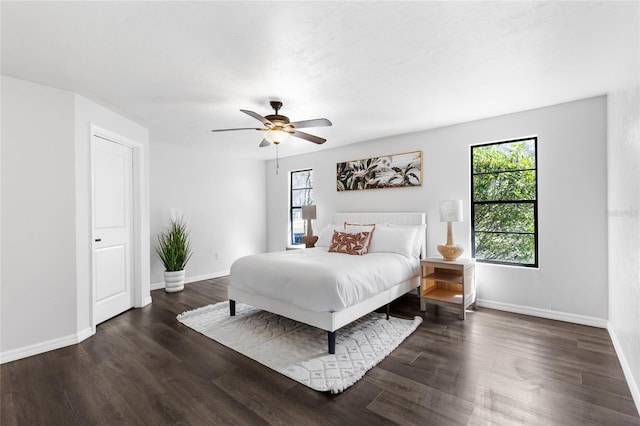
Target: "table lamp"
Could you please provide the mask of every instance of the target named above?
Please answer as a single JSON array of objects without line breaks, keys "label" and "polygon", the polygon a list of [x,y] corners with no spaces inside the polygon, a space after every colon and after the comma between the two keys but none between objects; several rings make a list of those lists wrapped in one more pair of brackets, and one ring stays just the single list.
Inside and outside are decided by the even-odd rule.
[{"label": "table lamp", "polygon": [[302,207],[302,218],[307,221],[307,231],[306,236],[301,238],[304,243],[306,248],[313,248],[319,237],[313,235],[312,224],[312,220],[316,219],[316,205],[307,205]]},{"label": "table lamp", "polygon": [[444,260],[451,261],[456,260],[464,251],[463,247],[455,244],[453,240],[452,229],[452,222],[460,222],[463,220],[462,213],[462,200],[445,200],[440,202],[440,222],[447,222],[447,241],[445,245],[438,245],[437,248],[440,254],[443,256]]}]

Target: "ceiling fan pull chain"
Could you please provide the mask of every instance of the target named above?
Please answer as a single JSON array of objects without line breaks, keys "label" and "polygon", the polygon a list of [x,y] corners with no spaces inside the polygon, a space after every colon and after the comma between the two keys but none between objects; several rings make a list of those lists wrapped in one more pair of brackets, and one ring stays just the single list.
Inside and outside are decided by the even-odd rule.
[{"label": "ceiling fan pull chain", "polygon": [[279,173],[279,144],[276,144],[276,175],[280,174]]}]

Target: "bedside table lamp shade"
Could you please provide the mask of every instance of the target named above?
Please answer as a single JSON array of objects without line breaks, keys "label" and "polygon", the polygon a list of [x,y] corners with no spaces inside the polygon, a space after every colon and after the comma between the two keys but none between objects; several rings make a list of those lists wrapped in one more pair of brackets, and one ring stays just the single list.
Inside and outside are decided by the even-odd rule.
[{"label": "bedside table lamp shade", "polygon": [[307,205],[302,207],[302,218],[307,221],[307,232],[305,237],[302,237],[302,240],[305,244],[306,248],[313,248],[318,238],[317,236],[313,236],[312,223],[311,221],[317,218],[316,213],[316,205]]},{"label": "bedside table lamp shade", "polygon": [[302,218],[305,220],[313,220],[317,219],[316,212],[316,206],[314,205],[305,205],[307,206],[302,206]]},{"label": "bedside table lamp shade", "polygon": [[462,200],[446,200],[440,202],[440,222],[459,222],[463,221],[462,210]]},{"label": "bedside table lamp shade", "polygon": [[437,249],[444,259],[449,261],[456,260],[461,255],[464,250],[461,246],[456,245],[453,240],[452,229],[452,222],[460,222],[463,220],[462,213],[462,200],[446,200],[440,202],[440,222],[447,222],[447,243],[444,245],[438,245]]}]

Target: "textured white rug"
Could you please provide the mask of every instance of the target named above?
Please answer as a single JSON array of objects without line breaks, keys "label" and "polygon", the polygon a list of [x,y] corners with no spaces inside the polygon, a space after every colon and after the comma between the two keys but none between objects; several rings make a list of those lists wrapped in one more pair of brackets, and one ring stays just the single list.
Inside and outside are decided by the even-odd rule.
[{"label": "textured white rug", "polygon": [[415,330],[422,321],[420,317],[409,320],[392,317],[387,321],[384,314],[371,313],[337,331],[336,336],[336,354],[327,354],[327,332],[241,303],[236,303],[236,317],[230,317],[228,302],[213,304],[180,314],[177,318],[180,322],[209,337],[315,390],[339,393],[355,383],[368,371],[388,355],[408,336]]}]

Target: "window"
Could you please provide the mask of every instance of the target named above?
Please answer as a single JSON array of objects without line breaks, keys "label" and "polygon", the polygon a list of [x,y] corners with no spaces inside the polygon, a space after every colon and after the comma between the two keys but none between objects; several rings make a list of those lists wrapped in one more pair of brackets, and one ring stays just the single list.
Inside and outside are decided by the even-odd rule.
[{"label": "window", "polygon": [[290,173],[290,240],[292,244],[302,244],[301,238],[306,234],[306,224],[302,217],[302,206],[313,204],[313,171],[309,169],[307,170],[294,171]]},{"label": "window", "polygon": [[537,137],[480,145],[471,147],[471,182],[472,252],[477,261],[483,262],[534,267],[538,267],[537,196]]}]

